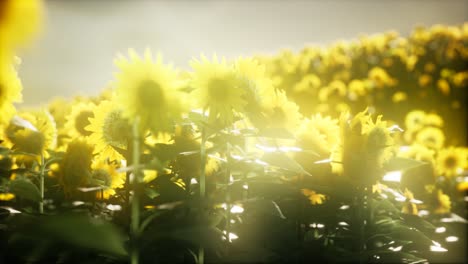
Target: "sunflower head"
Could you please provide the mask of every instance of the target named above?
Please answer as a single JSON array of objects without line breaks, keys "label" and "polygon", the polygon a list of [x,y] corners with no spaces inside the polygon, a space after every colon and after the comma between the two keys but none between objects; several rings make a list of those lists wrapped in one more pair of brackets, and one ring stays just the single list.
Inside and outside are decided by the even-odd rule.
[{"label": "sunflower head", "polygon": [[88,185],[91,178],[91,168],[93,157],[93,146],[83,139],[77,138],[72,141],[68,144],[67,149],[59,165],[60,169],[60,183],[63,188],[66,195],[71,196],[77,194],[77,188]]},{"label": "sunflower head", "polygon": [[95,116],[93,111],[96,106],[94,103],[86,101],[77,101],[72,107],[70,112],[67,116],[67,120],[64,127],[68,134],[70,138],[85,137],[90,136],[91,132],[85,129],[90,123],[89,119]]},{"label": "sunflower head", "polygon": [[14,148],[20,151],[38,155],[45,154],[47,150],[54,149],[56,145],[57,133],[55,122],[50,114],[45,110],[40,110],[38,111],[24,111],[14,118],[12,120],[6,130],[6,133],[10,141],[14,144]]},{"label": "sunflower head", "polygon": [[125,180],[125,173],[121,173],[117,171],[118,167],[117,163],[113,162],[102,161],[98,161],[93,163],[92,168],[93,169],[91,177],[92,177],[94,183],[106,188],[101,192],[97,192],[97,198],[103,199],[107,199],[111,196],[115,195],[115,189],[123,187]]},{"label": "sunflower head", "polygon": [[276,128],[285,129],[292,133],[298,128],[302,119],[302,115],[299,111],[299,106],[292,101],[288,100],[285,92],[278,90],[270,93],[263,99],[261,107],[261,113],[263,116],[260,122],[254,124],[260,128]]},{"label": "sunflower head", "polygon": [[453,177],[461,174],[468,165],[467,160],[467,153],[466,148],[449,147],[439,150],[437,154],[436,165],[436,170],[439,175],[443,175],[447,177]]},{"label": "sunflower head", "polygon": [[354,180],[357,184],[366,183],[374,183],[381,176],[383,164],[388,160],[393,153],[389,147],[393,144],[389,129],[387,127],[386,122],[381,120],[381,116],[378,116],[375,123],[366,110],[359,113],[353,118],[349,120],[349,114],[345,113],[340,117],[341,139],[341,144],[335,148],[331,156],[335,164],[332,164],[332,171],[341,172],[347,177]]},{"label": "sunflower head", "polygon": [[17,75],[16,71],[12,65],[4,65],[4,61],[0,59],[0,114],[0,125],[4,125],[8,124],[13,116],[16,112],[16,110],[13,103],[17,103],[22,101],[22,85],[20,80]]},{"label": "sunflower head", "polygon": [[439,149],[443,147],[445,139],[445,136],[443,132],[440,128],[432,127],[426,127],[422,129],[416,134],[416,142],[425,146],[432,149]]},{"label": "sunflower head", "polygon": [[120,56],[116,59],[115,63],[119,70],[116,74],[116,80],[114,84],[116,91],[116,100],[122,107],[124,117],[132,121],[139,117],[142,131],[149,128],[153,133],[166,132],[173,130],[174,120],[179,120],[184,109],[181,103],[184,94],[178,90],[177,83],[177,72],[169,65],[164,65],[159,54],[154,59],[150,50],[146,50],[143,57],[138,56],[134,50],[129,49],[129,59]]},{"label": "sunflower head", "polygon": [[95,144],[94,153],[99,155],[102,159],[117,160],[123,159],[123,156],[115,149],[127,149],[128,141],[131,135],[130,136],[131,127],[128,119],[123,117],[122,109],[113,101],[103,101],[93,110],[93,117],[89,119],[90,124],[85,129],[91,133],[89,140]]},{"label": "sunflower head", "polygon": [[[216,121],[220,122],[225,126],[231,125],[235,120],[235,115],[244,113],[247,103],[246,99],[251,100],[254,106],[255,94],[247,78],[240,78],[232,64],[228,64],[223,57],[220,62],[215,54],[211,62],[205,56],[201,56],[201,60],[193,60],[190,64],[194,71],[192,78],[192,86],[194,89],[193,93],[198,102],[199,107],[209,112],[209,118],[212,122]],[[248,72],[242,63],[238,63],[237,67],[240,71],[245,70],[246,77],[253,72]]]}]

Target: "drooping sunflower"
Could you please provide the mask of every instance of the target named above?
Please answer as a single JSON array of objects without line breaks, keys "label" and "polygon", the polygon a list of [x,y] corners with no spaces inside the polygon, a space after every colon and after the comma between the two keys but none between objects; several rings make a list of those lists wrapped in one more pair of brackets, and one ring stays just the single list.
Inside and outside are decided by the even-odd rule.
[{"label": "drooping sunflower", "polygon": [[100,186],[105,187],[101,192],[97,192],[97,198],[105,199],[109,199],[109,197],[115,195],[115,189],[123,187],[126,177],[125,173],[118,172],[118,165],[117,163],[100,160],[93,163],[92,166],[93,171],[92,172],[92,177],[95,184],[99,184]]},{"label": "drooping sunflower", "polygon": [[53,118],[47,110],[34,110],[32,111],[22,111],[18,116],[13,119],[7,128],[6,133],[9,139],[14,144],[13,148],[23,152],[40,155],[47,155],[47,150],[55,149],[57,141],[57,131],[55,122]]},{"label": "drooping sunflower", "polygon": [[26,43],[40,30],[42,22],[43,13],[42,0],[29,0],[25,1],[9,0],[0,1],[0,45],[13,46],[15,47]]},{"label": "drooping sunflower", "polygon": [[114,61],[119,70],[115,75],[116,100],[123,110],[123,116],[127,118],[131,121],[137,117],[141,120],[140,124],[142,129],[149,129],[155,133],[173,131],[174,121],[180,119],[183,111],[182,99],[185,95],[177,89],[177,72],[169,65],[163,65],[162,56],[158,54],[154,59],[150,50],[146,50],[142,58],[133,50],[129,49],[129,60],[121,55]]},{"label": "drooping sunflower", "polygon": [[66,122],[64,126],[65,131],[67,132],[70,139],[81,137],[86,137],[91,135],[91,132],[85,129],[90,123],[89,119],[95,116],[93,111],[96,106],[94,103],[86,101],[76,101],[72,107],[70,112],[66,118]]},{"label": "drooping sunflower", "polygon": [[22,101],[22,85],[20,80],[17,75],[15,68],[10,64],[5,65],[1,59],[0,62],[0,114],[0,125],[4,125],[8,124],[13,116],[16,112],[16,108],[14,107],[13,103],[17,103]]},{"label": "drooping sunflower", "polygon": [[443,147],[445,139],[445,136],[442,130],[438,128],[434,127],[426,127],[422,129],[416,134],[416,142],[430,148],[435,149],[439,149]]},{"label": "drooping sunflower", "polygon": [[78,193],[78,188],[83,187],[89,184],[92,174],[91,168],[93,157],[93,146],[87,142],[84,138],[77,138],[69,142],[65,153],[59,165],[60,172],[59,173],[59,181],[66,195],[70,197]]},{"label": "drooping sunflower", "polygon": [[245,99],[246,90],[240,87],[239,79],[232,64],[228,64],[223,57],[220,62],[215,54],[211,61],[202,55],[200,60],[193,60],[189,63],[194,70],[192,78],[192,85],[194,89],[193,93],[198,102],[198,106],[209,113],[209,118],[211,122],[218,122],[225,126],[231,125],[235,120],[235,114],[243,113],[248,102]]},{"label": "drooping sunflower", "polygon": [[466,149],[462,148],[453,147],[450,147],[439,150],[437,154],[436,165],[436,170],[439,175],[443,175],[447,177],[452,177],[458,175],[460,175],[467,166],[467,162]]},{"label": "drooping sunflower", "polygon": [[94,153],[99,155],[100,159],[105,160],[107,159],[111,161],[123,159],[123,156],[115,149],[127,149],[129,139],[131,135],[131,127],[128,119],[123,117],[122,109],[113,101],[103,101],[93,110],[93,117],[89,118],[90,124],[84,128],[90,132],[89,141],[95,145]]},{"label": "drooping sunflower", "polygon": [[343,174],[347,177],[359,183],[374,183],[381,176],[383,164],[391,157],[393,152],[391,148],[393,141],[386,122],[381,120],[382,116],[377,116],[375,123],[366,109],[355,116],[351,120],[348,113],[343,113],[340,118],[341,142],[334,150],[331,155],[332,161],[332,171]]}]

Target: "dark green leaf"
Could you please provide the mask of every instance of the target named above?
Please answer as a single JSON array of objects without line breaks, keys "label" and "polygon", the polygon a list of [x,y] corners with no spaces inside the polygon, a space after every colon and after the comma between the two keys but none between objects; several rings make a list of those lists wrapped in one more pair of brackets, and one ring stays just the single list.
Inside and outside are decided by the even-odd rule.
[{"label": "dark green leaf", "polygon": [[36,185],[32,183],[29,179],[23,178],[19,179],[17,179],[11,182],[10,185],[10,192],[21,198],[37,202],[41,201],[41,196],[40,191]]},{"label": "dark green leaf", "polygon": [[125,256],[127,253],[124,246],[125,237],[117,227],[110,223],[83,215],[76,215],[71,214],[67,215],[46,216],[36,225],[40,235],[55,239],[60,242],[66,243],[80,248],[93,250],[99,252],[120,256]]}]

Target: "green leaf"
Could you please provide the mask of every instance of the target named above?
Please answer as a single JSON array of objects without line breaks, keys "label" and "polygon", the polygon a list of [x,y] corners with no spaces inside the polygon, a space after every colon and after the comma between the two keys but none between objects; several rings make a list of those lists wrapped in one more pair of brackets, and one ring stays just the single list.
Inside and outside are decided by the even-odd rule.
[{"label": "green leaf", "polygon": [[146,189],[145,187],[145,194],[151,199],[153,199],[159,196],[160,194],[158,192],[151,188],[147,187]]},{"label": "green leaf", "polygon": [[11,192],[17,196],[21,198],[37,202],[41,201],[41,196],[40,191],[36,185],[32,183],[29,179],[23,178],[19,179],[17,179],[11,182],[9,187]]},{"label": "green leaf", "polygon": [[301,165],[292,159],[284,153],[278,152],[272,152],[270,153],[265,153],[262,158],[262,160],[270,165],[274,166],[293,172],[307,175],[312,176],[306,171],[305,171]]},{"label": "green leaf", "polygon": [[389,171],[393,171],[397,170],[402,171],[421,166],[422,166],[428,163],[426,163],[421,161],[405,158],[399,157],[393,157],[384,165],[384,169]]},{"label": "green leaf", "polygon": [[110,223],[83,215],[69,214],[64,215],[48,216],[42,217],[42,218],[36,227],[38,230],[40,235],[57,240],[59,242],[67,243],[76,247],[119,256],[123,256],[127,255],[124,245],[125,237],[117,227]]},{"label": "green leaf", "polygon": [[373,200],[373,206],[372,208],[375,213],[381,210],[394,214],[400,214],[400,210],[395,207],[393,203],[392,203],[386,199],[381,199],[383,200]]},{"label": "green leaf", "polygon": [[244,205],[245,209],[250,211],[255,212],[260,214],[271,215],[284,219],[286,219],[281,209],[278,205],[278,204],[273,201],[264,199],[253,199],[245,202],[244,201]]}]

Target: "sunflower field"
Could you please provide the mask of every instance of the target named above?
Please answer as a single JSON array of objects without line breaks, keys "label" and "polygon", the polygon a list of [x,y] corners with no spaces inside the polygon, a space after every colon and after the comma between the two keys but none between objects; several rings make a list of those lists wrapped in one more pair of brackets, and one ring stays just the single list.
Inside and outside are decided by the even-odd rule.
[{"label": "sunflower field", "polygon": [[468,149],[467,145],[468,67],[468,24],[420,27],[404,38],[396,32],[388,32],[321,47],[307,46],[299,52],[284,50],[274,55],[260,55],[229,60],[217,55],[200,55],[191,60],[189,70],[176,69],[150,50],[138,51],[131,49],[115,57],[115,79],[97,96],[54,99],[37,108],[22,107],[22,88],[20,59],[14,54],[26,45],[32,45],[34,37],[40,31],[43,13],[41,1],[7,1],[0,1],[0,263],[405,263],[463,263],[467,258]]}]

